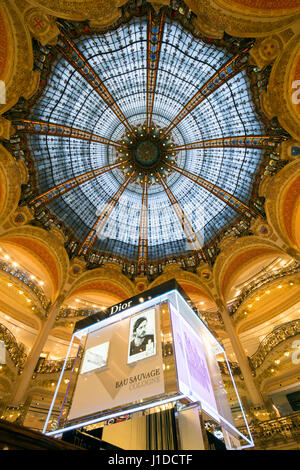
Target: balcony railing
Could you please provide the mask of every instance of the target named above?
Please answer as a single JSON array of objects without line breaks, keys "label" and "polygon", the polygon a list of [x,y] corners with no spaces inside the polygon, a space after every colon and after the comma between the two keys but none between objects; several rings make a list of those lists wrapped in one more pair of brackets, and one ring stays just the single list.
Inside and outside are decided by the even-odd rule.
[{"label": "balcony railing", "polygon": [[0,263],[0,270],[4,272],[8,277],[17,279],[27,286],[33,292],[40,302],[42,306],[46,311],[49,305],[49,301],[42,290],[38,286],[29,276],[29,275],[1,260]]},{"label": "balcony railing", "polygon": [[[294,320],[294,321],[286,323],[275,328],[260,344],[258,349],[249,360],[252,369],[257,369],[262,364],[266,357],[271,351],[274,348],[280,343],[291,337],[300,333],[300,320]],[[65,360],[45,360],[44,362],[40,362],[34,372],[43,374],[61,372]],[[241,370],[237,362],[229,362],[232,374],[238,376],[242,376]],[[224,362],[219,362],[219,365],[222,375],[229,376],[228,368]],[[70,358],[66,364],[66,370],[71,370],[73,366],[75,358]],[[172,354],[172,349],[170,344],[170,351],[168,350],[164,355]]]},{"label": "balcony railing", "polygon": [[[233,375],[240,376],[242,375],[241,370],[237,362],[233,362],[229,361],[228,360],[230,368]],[[218,361],[218,364],[222,374],[226,376],[230,376],[228,368],[226,362],[220,361]]]},{"label": "balcony railing", "polygon": [[215,329],[219,328],[220,329],[224,329],[224,323],[221,314],[218,312],[202,312],[202,315],[207,323],[211,328]]},{"label": "balcony railing", "polygon": [[21,373],[24,367],[25,363],[27,359],[27,355],[25,350],[25,346],[21,343],[18,343],[15,337],[8,328],[1,324],[0,325],[0,340],[4,341],[6,351],[11,359],[18,370],[19,375]]},{"label": "balcony railing", "polygon": [[[275,444],[280,445],[281,442],[283,445],[288,443],[288,441],[294,441],[299,442],[300,434],[300,412],[295,412],[288,416],[266,421],[261,422],[250,426],[250,430],[256,446],[260,448],[264,448]],[[241,429],[240,430],[245,433],[246,429]]]},{"label": "balcony railing", "polygon": [[300,333],[300,318],[295,320],[282,324],[277,327],[264,338],[260,344],[256,352],[252,355],[251,360],[252,364],[255,370],[263,363],[265,359],[272,349],[274,349],[277,345],[291,337],[292,337]]},{"label": "balcony railing", "polygon": [[238,297],[228,308],[230,314],[233,315],[237,310],[244,300],[251,295],[258,289],[261,287],[281,278],[300,272],[300,264],[294,264],[293,266],[283,269],[274,273],[266,273],[258,279],[250,283],[244,288],[242,290]]},{"label": "balcony railing", "polygon": [[[62,369],[65,361],[63,360],[46,360],[38,363],[37,367],[35,369],[35,373],[44,374],[61,372]],[[73,357],[68,359],[66,363],[65,370],[72,370],[76,358]]]},{"label": "balcony railing", "polygon": [[72,308],[61,308],[56,318],[57,320],[61,318],[76,317],[87,317],[100,311],[99,309],[92,309],[78,308],[80,309]]}]

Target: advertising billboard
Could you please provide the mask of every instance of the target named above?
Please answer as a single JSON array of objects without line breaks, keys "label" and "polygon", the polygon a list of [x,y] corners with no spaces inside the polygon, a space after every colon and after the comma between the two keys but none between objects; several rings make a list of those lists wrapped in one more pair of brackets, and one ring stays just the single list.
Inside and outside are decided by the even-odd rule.
[{"label": "advertising billboard", "polygon": [[77,381],[68,418],[70,420],[120,407],[163,394],[164,390],[163,363],[161,347],[159,312],[154,308],[150,308],[130,317],[124,318],[117,322],[98,329],[88,334],[82,365]]},{"label": "advertising billboard", "polygon": [[[139,413],[156,412],[157,408],[170,404],[181,413],[192,404],[200,405],[204,415],[215,422],[227,436],[241,437],[247,444],[239,448],[254,446],[251,435],[231,372],[229,376],[247,429],[247,435],[243,434],[235,427],[219,365],[219,359],[225,361],[230,372],[229,364],[224,349],[209,330],[207,326],[189,305],[189,301],[176,281],[172,280],[110,307],[104,312],[97,312],[77,322],[75,326],[68,352],[49,411],[44,427],[44,432],[48,435],[56,435],[71,429],[108,422]],[[67,375],[67,362],[75,340],[78,345],[78,350],[73,366],[71,376]],[[55,406],[62,407],[58,421],[55,413]],[[61,395],[65,398],[61,406]]]},{"label": "advertising billboard", "polygon": [[155,322],[155,309],[151,309],[138,315],[132,316],[130,323],[130,333],[128,353],[128,363],[132,363],[145,358],[156,354],[156,345]]}]

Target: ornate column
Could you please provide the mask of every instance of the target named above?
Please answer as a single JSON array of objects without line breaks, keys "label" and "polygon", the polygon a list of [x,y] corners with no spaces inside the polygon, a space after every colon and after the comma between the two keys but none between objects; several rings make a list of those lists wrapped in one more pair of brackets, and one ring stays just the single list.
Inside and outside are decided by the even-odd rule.
[{"label": "ornate column", "polygon": [[255,383],[252,374],[247,357],[244,350],[234,326],[230,317],[230,315],[226,307],[220,299],[217,303],[218,307],[224,323],[225,328],[231,343],[233,350],[235,354],[244,378],[246,386],[253,404],[253,405],[260,406],[264,407],[264,402],[262,396]]},{"label": "ornate column", "polygon": [[50,306],[47,319],[43,325],[31,350],[27,360],[23,371],[17,384],[14,396],[12,400],[12,406],[15,406],[21,402],[27,389],[35,369],[38,360],[46,342],[51,330],[55,323],[56,317],[58,313],[62,303],[63,297],[59,296],[55,302]]}]

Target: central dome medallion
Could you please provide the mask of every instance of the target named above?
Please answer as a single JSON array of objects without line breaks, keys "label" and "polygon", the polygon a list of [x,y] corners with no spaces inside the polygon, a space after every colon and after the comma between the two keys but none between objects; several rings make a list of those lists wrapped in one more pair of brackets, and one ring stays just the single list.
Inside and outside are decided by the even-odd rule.
[{"label": "central dome medallion", "polygon": [[149,128],[144,124],[134,128],[134,135],[127,133],[123,136],[121,143],[122,147],[119,151],[119,157],[118,162],[123,163],[121,170],[127,175],[132,174],[135,182],[143,184],[146,177],[147,183],[152,184],[158,183],[160,175],[164,179],[172,172],[167,164],[175,164],[176,154],[174,150],[174,142],[171,141],[170,135],[165,135],[164,131],[154,124]]},{"label": "central dome medallion", "polygon": [[134,151],[134,156],[137,163],[144,167],[148,168],[153,166],[157,164],[159,160],[160,156],[159,148],[158,144],[153,142],[148,138],[143,141],[137,145]]}]

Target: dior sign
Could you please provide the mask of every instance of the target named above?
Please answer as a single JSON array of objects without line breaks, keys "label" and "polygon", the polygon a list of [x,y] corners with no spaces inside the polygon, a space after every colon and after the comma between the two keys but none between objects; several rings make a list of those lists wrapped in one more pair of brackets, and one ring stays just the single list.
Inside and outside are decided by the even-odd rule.
[{"label": "dior sign", "polygon": [[183,292],[181,288],[174,279],[172,279],[159,286],[154,287],[140,294],[134,296],[124,301],[109,307],[105,310],[89,316],[77,322],[74,328],[74,332],[78,331],[104,319],[111,316],[121,313],[130,308],[134,307],[147,301],[170,291],[176,289],[180,292]]},{"label": "dior sign", "polygon": [[110,308],[110,312],[109,315],[112,315],[120,312],[126,310],[126,309],[131,307],[133,305],[131,305],[133,301],[126,301],[128,302],[124,302],[117,305],[115,305]]}]

